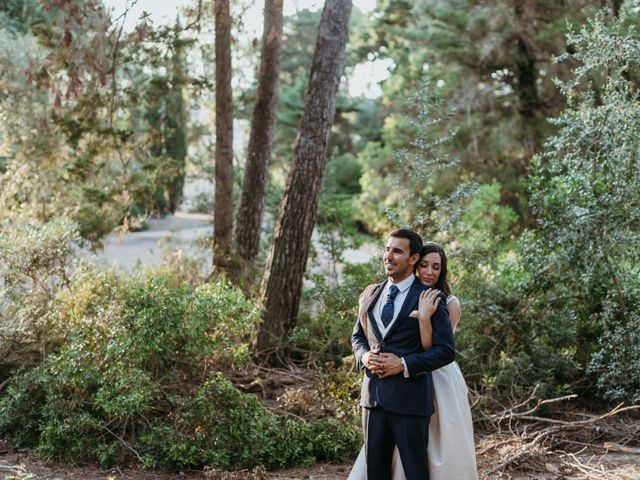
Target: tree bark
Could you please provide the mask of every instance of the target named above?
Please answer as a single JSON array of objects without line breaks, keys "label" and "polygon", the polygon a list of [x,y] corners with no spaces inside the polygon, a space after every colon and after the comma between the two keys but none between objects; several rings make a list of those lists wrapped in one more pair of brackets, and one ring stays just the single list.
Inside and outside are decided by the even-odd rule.
[{"label": "tree bark", "polygon": [[265,0],[263,42],[258,80],[257,99],[252,115],[251,130],[240,204],[236,218],[235,244],[238,255],[251,263],[258,254],[262,221],[268,178],[268,169],[274,136],[274,130],[278,97],[279,79],[281,60],[283,20],[283,0]]},{"label": "tree bark", "polygon": [[224,269],[226,267],[231,245],[233,222],[233,201],[232,197],[233,181],[233,102],[231,86],[231,21],[228,0],[215,0],[215,39],[216,123],[215,174],[214,219],[214,251],[213,260],[214,270]]},{"label": "tree bark", "polygon": [[525,12],[526,6],[520,2],[516,2],[515,9],[515,15],[521,27],[520,32],[517,37],[517,55],[515,61],[516,92],[519,100],[518,110],[520,115],[522,128],[522,144],[527,157],[520,167],[520,174],[524,174],[530,159],[536,152],[539,146],[538,115],[541,106],[537,86],[538,73],[533,38],[535,38],[535,32],[531,31],[530,22],[531,12]]},{"label": "tree bark", "polygon": [[352,5],[351,0],[326,0],[321,19],[300,128],[294,152],[294,160],[287,182],[273,241],[261,287],[261,298],[264,309],[262,325],[258,337],[256,354],[266,360],[273,361],[272,354],[283,348],[290,330],[295,327],[311,235],[314,227],[320,190],[325,169],[328,138],[335,115],[337,91],[344,66],[345,50],[348,34],[348,23]]},{"label": "tree bark", "polygon": [[606,8],[610,7],[612,11],[614,18],[619,18],[620,10],[624,1],[625,0],[611,0],[611,5],[609,5],[609,1],[607,0],[602,0],[601,2],[602,8]]},{"label": "tree bark", "polygon": [[612,3],[612,8],[615,18],[619,18],[620,10],[624,1],[625,0],[613,0]]},{"label": "tree bark", "polygon": [[174,213],[183,199],[183,193],[187,153],[187,115],[184,98],[184,89],[186,82],[185,63],[183,41],[180,35],[181,27],[178,19],[174,28],[173,54],[171,60],[172,79],[171,88],[167,102],[167,125],[169,132],[165,141],[167,155],[174,160],[177,168],[168,185],[169,212]]}]

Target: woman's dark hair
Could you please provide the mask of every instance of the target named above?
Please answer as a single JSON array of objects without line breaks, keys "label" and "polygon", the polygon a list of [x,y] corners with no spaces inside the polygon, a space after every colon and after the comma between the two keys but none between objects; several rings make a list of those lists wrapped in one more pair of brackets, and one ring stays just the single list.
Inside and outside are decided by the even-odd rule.
[{"label": "woman's dark hair", "polygon": [[421,250],[420,257],[420,261],[416,264],[418,265],[424,256],[430,253],[439,253],[441,260],[441,268],[439,277],[434,287],[445,293],[448,296],[452,294],[447,280],[447,259],[443,248],[439,244],[432,242],[426,242]]}]

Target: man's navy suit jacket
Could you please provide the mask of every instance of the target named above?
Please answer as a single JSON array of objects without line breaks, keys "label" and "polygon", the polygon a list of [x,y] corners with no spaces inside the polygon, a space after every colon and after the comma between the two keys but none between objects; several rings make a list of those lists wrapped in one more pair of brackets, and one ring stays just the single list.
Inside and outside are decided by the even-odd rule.
[{"label": "man's navy suit jacket", "polygon": [[356,362],[359,370],[365,369],[366,373],[362,386],[360,405],[367,408],[379,406],[394,413],[406,415],[428,416],[433,413],[433,389],[431,372],[452,362],[455,357],[455,349],[454,338],[446,304],[446,296],[440,293],[441,300],[431,319],[433,332],[431,348],[426,351],[422,348],[418,319],[410,316],[411,312],[417,310],[420,293],[428,289],[416,277],[409,290],[395,321],[384,337],[382,337],[372,312],[386,283],[381,284],[378,295],[373,301],[368,311],[369,326],[379,342],[381,353],[388,352],[404,358],[410,376],[406,379],[403,372],[386,378],[380,379],[363,366],[362,357],[371,349],[366,334],[358,320],[355,325],[351,339]]}]

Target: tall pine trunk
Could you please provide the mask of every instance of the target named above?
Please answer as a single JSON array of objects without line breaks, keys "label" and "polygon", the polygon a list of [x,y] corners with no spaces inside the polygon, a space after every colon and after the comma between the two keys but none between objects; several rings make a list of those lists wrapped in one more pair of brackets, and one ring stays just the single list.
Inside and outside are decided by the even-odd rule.
[{"label": "tall pine trunk", "polygon": [[186,83],[185,62],[183,40],[180,36],[181,27],[178,19],[176,21],[173,45],[173,54],[171,60],[172,81],[170,94],[167,100],[167,126],[169,130],[165,143],[167,155],[174,160],[175,172],[170,181],[168,187],[169,211],[174,214],[183,198],[183,194],[187,153],[187,113],[185,108],[184,91]]},{"label": "tall pine trunk", "polygon": [[257,355],[272,361],[271,354],[282,348],[296,320],[311,236],[315,223],[319,195],[326,164],[328,138],[334,120],[337,92],[344,65],[345,50],[348,34],[348,25],[351,8],[351,0],[326,0],[321,19],[299,133],[294,152],[293,164],[289,174],[272,245],[261,287],[261,298],[264,309],[263,320],[257,343]]},{"label": "tall pine trunk", "polygon": [[258,254],[262,221],[268,178],[268,169],[273,143],[281,60],[283,17],[283,0],[265,0],[263,42],[258,80],[257,99],[253,110],[248,151],[240,204],[236,218],[235,242],[237,254],[251,263]]},{"label": "tall pine trunk", "polygon": [[215,183],[214,212],[214,253],[213,258],[214,270],[225,269],[231,246],[233,222],[233,206],[232,202],[233,176],[233,102],[231,86],[231,20],[228,0],[215,0],[215,50],[216,112]]},{"label": "tall pine trunk", "polygon": [[524,175],[528,167],[531,158],[537,151],[539,147],[541,134],[539,130],[541,102],[539,96],[537,82],[539,76],[536,56],[534,49],[535,44],[533,40],[535,35],[529,19],[534,15],[527,10],[527,5],[521,2],[516,2],[514,12],[520,26],[520,34],[517,39],[517,55],[515,59],[515,75],[517,79],[515,86],[518,99],[518,109],[520,116],[522,143],[525,156],[518,166],[520,175]]}]

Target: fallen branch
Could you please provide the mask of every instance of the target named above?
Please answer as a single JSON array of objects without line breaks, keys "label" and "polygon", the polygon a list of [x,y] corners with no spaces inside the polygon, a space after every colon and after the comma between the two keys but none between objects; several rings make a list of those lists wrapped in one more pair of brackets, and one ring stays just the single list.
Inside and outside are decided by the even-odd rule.
[{"label": "fallen branch", "polygon": [[0,464],[0,471],[15,472],[21,470],[23,467],[20,465],[8,465]]},{"label": "fallen branch", "polygon": [[640,455],[640,448],[629,447],[610,442],[605,442],[603,446],[606,450],[618,452],[635,455]]},{"label": "fallen branch", "polygon": [[[511,420],[520,418],[524,419],[539,418],[543,417],[531,417],[531,414],[538,410],[542,406],[578,398],[576,394],[568,395],[551,399],[538,400],[535,406],[524,412],[516,412],[517,409],[527,405],[532,401],[538,387],[537,384],[527,400],[509,408],[504,410],[503,412],[484,416],[479,418],[479,421],[500,422],[507,418]],[[553,421],[550,419],[544,419],[547,421]]]},{"label": "fallen branch", "polygon": [[8,383],[11,381],[12,377],[9,377],[0,383],[0,392],[2,392]]},{"label": "fallen branch", "polygon": [[573,460],[569,461],[562,459],[564,464],[581,472],[587,475],[590,480],[607,480],[606,472],[600,464],[598,469],[586,463],[581,462],[576,455],[572,453],[565,455]]},{"label": "fallen branch", "polygon": [[256,368],[259,370],[269,374],[281,374],[301,381],[306,383],[310,383],[310,380],[294,373],[289,370],[281,368],[271,368],[260,365],[256,365]]},{"label": "fallen branch", "polygon": [[[522,407],[532,400],[533,394],[525,401],[498,414],[490,415],[485,418],[499,423],[508,420],[510,427],[513,420],[534,422],[523,427],[517,436],[513,434],[515,439],[528,441],[525,445],[521,446],[517,452],[511,455],[505,460],[491,469],[486,473],[489,475],[504,471],[507,467],[517,462],[536,448],[542,446],[546,443],[557,444],[567,440],[562,437],[570,432],[595,426],[599,422],[610,418],[621,413],[640,409],[640,405],[624,407],[622,403],[610,411],[600,415],[590,416],[583,420],[571,421],[551,419],[529,415],[542,405],[570,399],[576,396],[570,395],[548,400],[539,400],[534,407],[525,412],[516,412],[516,408]],[[606,442],[604,449],[640,455],[640,449]],[[605,478],[603,477],[592,477],[596,472],[588,465],[578,462],[574,454],[568,454],[573,456],[575,461],[570,465],[583,473],[588,473],[591,478]],[[547,424],[548,426],[531,432],[527,431],[527,427],[534,427],[541,424]],[[502,442],[496,445],[488,447],[480,454],[508,442]],[[586,447],[591,444],[582,444]],[[603,474],[599,470],[597,474]],[[548,451],[547,447],[543,451]]]}]

